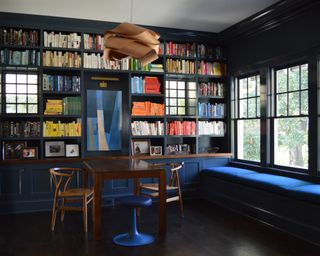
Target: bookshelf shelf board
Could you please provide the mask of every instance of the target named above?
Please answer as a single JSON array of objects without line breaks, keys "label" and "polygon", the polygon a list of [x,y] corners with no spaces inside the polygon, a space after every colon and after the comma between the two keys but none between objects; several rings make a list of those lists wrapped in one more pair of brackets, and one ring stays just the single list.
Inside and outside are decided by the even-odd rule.
[{"label": "bookshelf shelf board", "polygon": [[81,136],[54,136],[48,137],[44,136],[43,139],[46,140],[64,140],[71,139],[69,140],[76,139],[81,139]]},{"label": "bookshelf shelf board", "polygon": [[196,74],[179,73],[178,73],[166,73],[166,77],[169,78],[182,78],[180,79],[187,78],[191,78],[195,79],[196,78]]},{"label": "bookshelf shelf board", "polygon": [[162,119],[165,117],[163,116],[133,116],[132,114],[131,119]]},{"label": "bookshelf shelf board", "polygon": [[89,49],[84,49],[84,52],[87,53],[98,53],[103,54],[103,50]]},{"label": "bookshelf shelf board", "polygon": [[81,92],[77,92],[67,91],[68,92],[62,91],[43,91],[43,94],[46,95],[81,95]]},{"label": "bookshelf shelf board", "polygon": [[172,55],[166,55],[167,60],[168,58],[177,59],[192,60],[196,60],[196,57],[190,56],[186,56]]},{"label": "bookshelf shelf board", "polygon": [[9,49],[24,50],[40,50],[40,46],[30,46],[14,45],[5,45],[1,44],[0,47],[2,49],[6,48]]},{"label": "bookshelf shelf board", "polygon": [[132,139],[145,138],[163,138],[166,136],[164,135],[134,135],[136,136],[131,136]]},{"label": "bookshelf shelf board", "polygon": [[17,118],[21,119],[21,118],[23,119],[38,118],[40,119],[39,114],[3,114],[2,113],[1,118],[7,119],[5,118]]},{"label": "bookshelf shelf board", "polygon": [[156,97],[163,98],[164,96],[164,94],[156,94],[144,93],[140,93],[138,94],[132,94],[132,97]]},{"label": "bookshelf shelf board", "polygon": [[226,118],[224,117],[209,117],[199,116],[198,119],[201,120],[222,120]]},{"label": "bookshelf shelf board", "polygon": [[222,96],[204,96],[200,95],[199,94],[198,99],[213,99],[218,100],[222,100],[225,98]]},{"label": "bookshelf shelf board", "polygon": [[36,69],[40,68],[40,65],[27,65],[11,64],[6,64],[2,63],[1,66],[2,67],[6,70],[11,70],[11,69],[15,70],[19,70],[24,69],[30,71],[32,70],[30,69],[38,70]]},{"label": "bookshelf shelf board", "polygon": [[70,67],[64,67],[48,66],[43,66],[43,70],[46,71],[79,71],[80,73],[81,69],[82,68]]},{"label": "bookshelf shelf board", "polygon": [[158,71],[160,72],[152,71],[142,71],[130,70],[131,74],[134,75],[146,75],[150,76],[151,75],[153,76],[164,75],[164,74],[163,70],[162,72]]},{"label": "bookshelf shelf board", "polygon": [[166,135],[167,137],[172,138],[177,138],[181,137],[188,138],[195,138],[198,136],[196,135]]},{"label": "bookshelf shelf board", "polygon": [[63,114],[59,115],[48,115],[44,114],[43,117],[46,118],[81,118],[81,115],[61,115]]},{"label": "bookshelf shelf board", "polygon": [[89,68],[83,67],[84,72],[88,72],[101,73],[106,73],[113,74],[111,73],[117,74],[122,73],[126,73],[130,72],[128,70],[114,69],[99,69]]},{"label": "bookshelf shelf board", "polygon": [[54,158],[36,159],[14,159],[2,160],[3,163],[21,164],[35,164],[46,163],[63,162],[63,163],[68,162],[81,162],[82,160],[82,158],[77,157],[73,158],[69,157],[67,158]]},{"label": "bookshelf shelf board", "polygon": [[2,137],[2,140],[5,141],[16,141],[20,140],[19,141],[23,140],[27,141],[34,140],[39,140],[42,138],[40,137],[23,137],[19,136],[21,137]]},{"label": "bookshelf shelf board", "polygon": [[197,136],[202,137],[208,137],[219,138],[226,137],[223,135],[213,135],[215,134],[209,135],[201,135],[201,134]]},{"label": "bookshelf shelf board", "polygon": [[61,51],[76,52],[81,52],[81,49],[79,48],[72,48],[56,47],[43,47],[43,50],[46,51]]},{"label": "bookshelf shelf board", "polygon": [[200,61],[213,62],[226,62],[226,59],[224,58],[220,59],[222,58],[208,57],[200,57],[200,55],[197,59]]},{"label": "bookshelf shelf board", "polygon": [[167,115],[166,117],[167,121],[169,119],[195,119],[198,117],[196,116],[186,116],[182,115],[178,116],[173,116]]},{"label": "bookshelf shelf board", "polygon": [[225,76],[210,75],[206,75],[198,74],[198,77],[199,79],[204,78],[215,79],[222,80],[220,79],[225,79]]}]

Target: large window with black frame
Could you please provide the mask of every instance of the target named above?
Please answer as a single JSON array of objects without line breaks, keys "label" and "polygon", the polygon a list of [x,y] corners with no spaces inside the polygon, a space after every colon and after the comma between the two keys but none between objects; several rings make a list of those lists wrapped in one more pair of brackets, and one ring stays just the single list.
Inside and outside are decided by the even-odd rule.
[{"label": "large window with black frame", "polygon": [[309,155],[308,150],[308,123],[309,119],[308,114],[308,64],[301,64],[275,70],[275,76],[273,104],[273,129],[271,128],[273,140],[273,161],[274,165],[284,166],[293,168],[306,169],[308,168],[308,159]]},{"label": "large window with black frame", "polygon": [[232,120],[234,127],[234,147],[237,159],[249,161],[260,162],[260,75],[253,75],[249,76],[236,78],[233,93],[231,100],[232,110]]}]

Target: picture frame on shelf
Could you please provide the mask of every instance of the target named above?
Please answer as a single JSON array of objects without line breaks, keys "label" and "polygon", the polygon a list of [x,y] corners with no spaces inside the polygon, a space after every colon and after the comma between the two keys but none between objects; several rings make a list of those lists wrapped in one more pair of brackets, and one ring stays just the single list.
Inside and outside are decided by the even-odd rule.
[{"label": "picture frame on shelf", "polygon": [[144,139],[133,139],[131,142],[131,149],[132,155],[148,155],[150,151],[150,140]]},{"label": "picture frame on shelf", "polygon": [[3,142],[3,158],[4,160],[13,159],[21,159],[23,150],[26,146],[26,141],[11,141],[9,142]]},{"label": "picture frame on shelf", "polygon": [[162,154],[162,146],[150,146],[150,155],[155,156],[163,155]]},{"label": "picture frame on shelf", "polygon": [[22,150],[22,154],[21,158],[24,159],[38,159],[38,147],[26,147]]},{"label": "picture frame on shelf", "polygon": [[66,157],[78,157],[80,156],[79,151],[79,144],[66,144],[66,149],[65,151]]},{"label": "picture frame on shelf", "polygon": [[63,141],[45,141],[45,157],[64,157],[65,155],[65,142]]}]

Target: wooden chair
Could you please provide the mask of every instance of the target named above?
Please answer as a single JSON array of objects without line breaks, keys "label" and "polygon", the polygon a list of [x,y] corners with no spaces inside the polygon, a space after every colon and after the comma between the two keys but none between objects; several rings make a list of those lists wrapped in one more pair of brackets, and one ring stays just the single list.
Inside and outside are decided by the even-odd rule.
[{"label": "wooden chair", "polygon": [[[61,209],[61,222],[65,221],[64,220],[64,216],[66,211],[82,211],[83,213],[84,231],[87,232],[87,209],[89,204],[93,199],[93,189],[87,188],[69,188],[70,183],[73,178],[75,173],[82,170],[78,168],[51,168],[49,170],[56,189],[55,189],[53,206],[52,213],[51,230],[54,231],[57,213]],[[82,203],[81,206],[74,205],[76,203]],[[73,205],[70,205],[71,202]]]},{"label": "wooden chair", "polygon": [[[184,218],[183,206],[179,176],[179,171],[182,167],[184,163],[171,163],[169,164],[155,164],[158,166],[170,166],[170,173],[171,171],[169,182],[166,187],[167,195],[166,201],[167,203],[177,201],[179,201],[180,211],[180,216]],[[145,195],[152,197],[158,197],[159,195],[159,187],[158,183],[146,184],[144,184],[140,182],[137,189],[138,194]]]}]

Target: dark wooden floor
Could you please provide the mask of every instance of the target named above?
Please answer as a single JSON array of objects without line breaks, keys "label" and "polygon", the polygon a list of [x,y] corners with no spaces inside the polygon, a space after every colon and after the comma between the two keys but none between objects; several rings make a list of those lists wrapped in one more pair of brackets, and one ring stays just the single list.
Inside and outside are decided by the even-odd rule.
[{"label": "dark wooden floor", "polygon": [[[12,255],[37,256],[58,255],[56,256],[73,255],[78,256],[83,255],[138,256],[158,256],[162,255],[179,256],[263,256],[278,256],[288,255],[293,256],[320,255],[320,247],[308,243],[268,227],[238,214],[204,201],[185,201],[185,218],[181,220],[178,213],[178,208],[174,205],[168,205],[168,233],[166,237],[159,238],[151,245],[141,247],[129,248],[117,246],[112,243],[112,238],[115,234],[125,232],[128,228],[131,215],[127,209],[118,207],[116,209],[108,208],[104,209],[103,229],[104,233],[102,241],[97,242],[92,239],[92,223],[88,222],[90,229],[87,237],[83,231],[81,213],[67,213],[64,224],[58,221],[55,232],[50,232],[50,212],[40,213],[0,216],[0,256]],[[156,205],[151,208],[142,210],[140,229],[145,232],[156,234],[157,230],[157,218]]]}]

